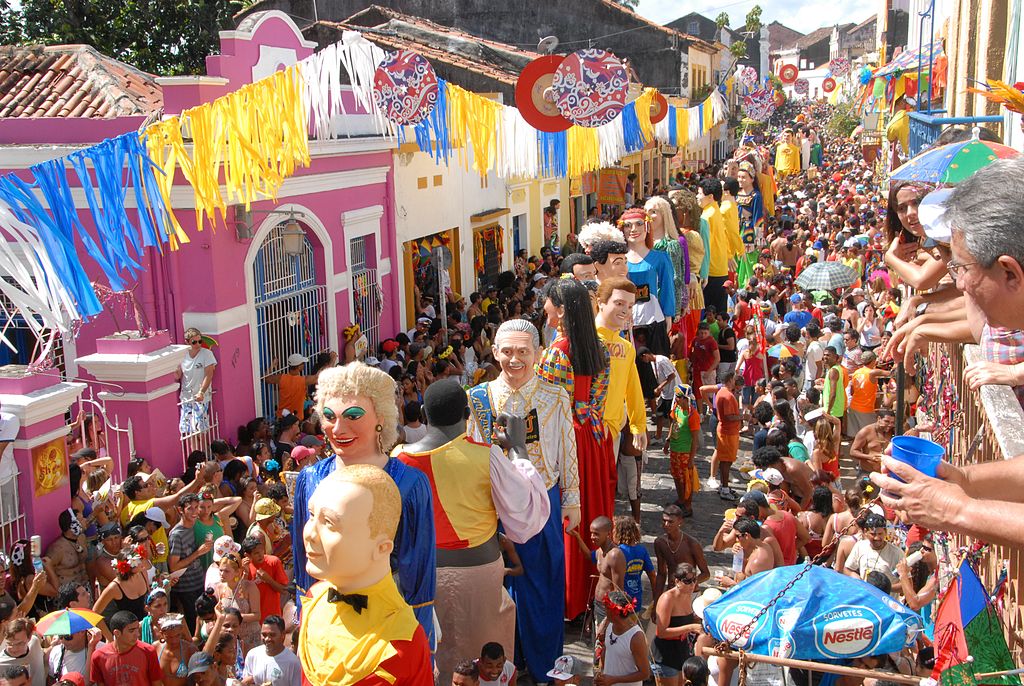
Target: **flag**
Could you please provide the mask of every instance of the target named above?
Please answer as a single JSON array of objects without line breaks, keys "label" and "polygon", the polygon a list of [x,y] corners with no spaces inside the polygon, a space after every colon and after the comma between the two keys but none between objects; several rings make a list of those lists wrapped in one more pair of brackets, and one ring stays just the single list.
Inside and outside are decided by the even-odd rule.
[{"label": "flag", "polygon": [[961,563],[957,576],[950,585],[936,612],[934,638],[936,660],[932,678],[940,681],[941,686],[972,686],[977,683],[1005,686],[1020,686],[1020,678],[1015,675],[986,678],[978,683],[974,674],[1012,670],[1016,667],[1009,651],[997,614],[988,601],[988,595],[973,568],[966,560]]}]

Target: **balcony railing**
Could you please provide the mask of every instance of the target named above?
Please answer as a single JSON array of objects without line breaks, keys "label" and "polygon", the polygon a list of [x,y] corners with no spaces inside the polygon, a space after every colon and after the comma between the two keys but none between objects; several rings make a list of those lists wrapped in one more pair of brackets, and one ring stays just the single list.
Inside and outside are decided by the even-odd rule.
[{"label": "balcony railing", "polygon": [[1001,130],[1002,116],[952,117],[943,116],[945,111],[934,111],[930,113],[913,111],[909,112],[910,120],[910,130],[909,134],[910,156],[913,157],[917,155],[933,143],[945,127],[958,124],[973,126],[985,123],[998,123]]},{"label": "balcony railing", "polygon": [[[981,358],[980,348],[974,345],[964,346],[933,343],[930,353],[933,382],[940,389],[948,384],[949,392],[941,390],[935,391],[940,397],[939,407],[946,407],[945,413],[955,417],[939,417],[939,425],[950,425],[948,456],[954,464],[961,465],[1007,459],[1024,454],[1024,413],[1012,389],[1007,386],[985,386],[974,392],[962,381],[965,366]],[[1024,658],[1024,550],[991,545],[980,548],[977,568],[986,589],[991,593],[999,583],[1005,583],[1005,590],[1001,602],[1001,619],[1011,653],[1019,666]],[[972,549],[981,544],[970,537],[952,536],[951,549]],[[1007,522],[1007,526],[1020,526],[1020,522]]]}]

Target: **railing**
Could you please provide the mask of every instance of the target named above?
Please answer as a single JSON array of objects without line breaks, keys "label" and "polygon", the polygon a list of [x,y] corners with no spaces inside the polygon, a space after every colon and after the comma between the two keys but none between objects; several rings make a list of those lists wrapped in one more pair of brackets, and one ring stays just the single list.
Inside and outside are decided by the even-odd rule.
[{"label": "railing", "polygon": [[[932,369],[938,371],[933,379],[936,386],[950,385],[953,392],[946,403],[956,417],[951,430],[949,455],[953,464],[962,465],[1008,459],[1024,454],[1024,413],[1012,389],[1007,386],[985,386],[977,391],[969,389],[962,379],[965,366],[981,358],[980,349],[976,345],[962,346],[934,343],[930,351]],[[1001,619],[1011,653],[1018,665],[1024,660],[1024,550],[992,545],[981,548],[977,569],[987,590],[991,593],[1000,582],[1006,583],[1001,605]],[[970,549],[979,543],[973,539],[957,535],[953,537],[953,547]],[[1007,522],[1007,526],[1020,526],[1018,522]],[[936,393],[941,397],[944,393],[940,390]]]},{"label": "railing", "polygon": [[999,125],[997,132],[1002,128],[1003,116],[949,117],[942,116],[944,111],[934,111],[930,113],[911,111],[909,114],[910,120],[909,143],[910,149],[909,153],[911,157],[916,156],[933,143],[945,127],[958,124],[967,125],[978,125],[986,123]]}]

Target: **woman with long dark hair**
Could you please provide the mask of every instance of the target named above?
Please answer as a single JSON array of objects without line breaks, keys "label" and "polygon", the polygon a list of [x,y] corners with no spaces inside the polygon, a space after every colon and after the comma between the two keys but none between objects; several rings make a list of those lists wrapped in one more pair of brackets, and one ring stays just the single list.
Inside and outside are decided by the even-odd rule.
[{"label": "woman with long dark hair", "polygon": [[928,240],[918,215],[918,207],[925,196],[934,189],[931,185],[908,181],[894,181],[890,187],[886,225],[888,247],[884,257],[886,265],[894,271],[909,285],[920,290],[934,287],[947,273],[948,249]]},{"label": "woman with long dark hair", "polygon": [[[611,440],[603,421],[605,399],[609,381],[610,357],[596,330],[589,293],[580,282],[570,279],[559,279],[546,287],[544,308],[549,326],[557,330],[557,337],[542,354],[536,368],[539,378],[565,387],[573,403],[573,425],[577,447],[582,522],[589,523],[599,516],[611,517],[613,513],[616,480],[615,459]],[[592,564],[578,547],[571,533],[566,533],[566,617],[575,618],[586,610],[590,597]]]}]

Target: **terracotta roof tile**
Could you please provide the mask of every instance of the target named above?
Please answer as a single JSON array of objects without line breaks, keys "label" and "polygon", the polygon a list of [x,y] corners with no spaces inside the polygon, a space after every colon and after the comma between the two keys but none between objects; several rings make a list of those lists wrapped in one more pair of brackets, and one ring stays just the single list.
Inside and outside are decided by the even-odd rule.
[{"label": "terracotta roof tile", "polygon": [[0,46],[0,118],[80,117],[85,118],[111,118],[149,114],[160,109],[163,103],[162,92],[154,77],[127,64],[101,54],[90,46],[82,45],[36,46]]}]

